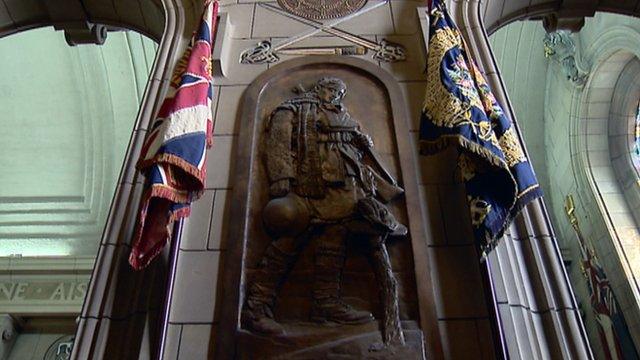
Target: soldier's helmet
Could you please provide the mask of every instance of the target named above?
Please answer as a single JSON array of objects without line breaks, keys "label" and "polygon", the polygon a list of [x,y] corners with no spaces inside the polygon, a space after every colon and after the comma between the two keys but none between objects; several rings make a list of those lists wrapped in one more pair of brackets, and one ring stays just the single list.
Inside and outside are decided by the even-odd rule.
[{"label": "soldier's helmet", "polygon": [[266,227],[272,235],[279,236],[296,236],[302,233],[310,224],[310,215],[308,209],[299,197],[292,193],[290,193],[286,196],[271,199],[266,205],[263,211],[263,220]]},{"label": "soldier's helmet", "polygon": [[346,90],[346,84],[341,79],[334,77],[322,77],[316,84],[316,88],[320,88],[321,87],[334,89],[341,90]]},{"label": "soldier's helmet", "polygon": [[314,92],[318,94],[321,92],[321,89],[331,89],[337,94],[339,99],[341,99],[345,96],[346,92],[346,84],[341,79],[334,77],[322,77],[316,84],[313,89],[313,93]]}]

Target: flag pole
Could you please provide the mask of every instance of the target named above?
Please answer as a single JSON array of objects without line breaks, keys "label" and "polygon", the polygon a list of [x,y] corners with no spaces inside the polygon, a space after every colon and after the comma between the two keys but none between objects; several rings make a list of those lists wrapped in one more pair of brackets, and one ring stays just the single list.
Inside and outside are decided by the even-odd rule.
[{"label": "flag pole", "polygon": [[174,291],[174,282],[177,270],[177,261],[182,233],[184,219],[180,219],[174,223],[174,227],[170,241],[169,264],[168,270],[165,282],[165,287],[166,291],[163,300],[163,304],[161,318],[160,329],[159,346],[157,359],[159,360],[163,359],[165,354],[170,318],[171,299]]},{"label": "flag pole", "polygon": [[[478,263],[480,266],[480,274],[484,298],[487,305],[487,309],[493,342],[494,353],[498,359],[505,360],[509,360],[508,350],[506,346],[506,339],[500,316],[495,286],[492,276],[491,260],[488,254],[487,256],[482,258]],[[482,253],[481,247],[476,243],[475,247],[479,255]]]},{"label": "flag pole", "polygon": [[[184,223],[183,218],[188,216],[191,203],[196,200],[204,193],[206,178],[206,154],[211,145],[213,115],[211,107],[212,95],[212,51],[217,25],[219,4],[217,0],[204,0],[204,7],[200,21],[181,57],[177,60],[169,85],[173,88],[162,102],[143,147],[136,167],[147,176],[147,193],[143,197],[139,211],[139,224],[132,246],[129,262],[135,270],[142,270],[159,254],[165,254],[168,236],[169,248],[168,266],[164,281],[164,298],[158,324],[152,332],[159,334],[159,342],[150,351],[160,359],[164,357],[170,321],[170,308],[175,285],[179,248]],[[187,118],[177,115],[181,110],[191,110],[204,105],[209,108],[207,112],[191,111]],[[159,202],[151,203],[153,198],[163,199]],[[173,150],[167,145],[170,140]],[[144,221],[148,214],[150,221]],[[168,234],[170,225],[173,230]],[[190,125],[185,127],[185,121]]]},{"label": "flag pole", "polygon": [[484,262],[483,272],[485,272],[484,276],[485,288],[490,291],[490,296],[485,296],[486,300],[491,302],[490,306],[493,311],[489,311],[492,318],[491,327],[493,335],[498,338],[493,341],[495,354],[501,354],[501,359],[505,360],[509,359],[508,352],[506,345],[506,340],[499,311],[495,287],[492,277],[491,261],[488,255]]}]

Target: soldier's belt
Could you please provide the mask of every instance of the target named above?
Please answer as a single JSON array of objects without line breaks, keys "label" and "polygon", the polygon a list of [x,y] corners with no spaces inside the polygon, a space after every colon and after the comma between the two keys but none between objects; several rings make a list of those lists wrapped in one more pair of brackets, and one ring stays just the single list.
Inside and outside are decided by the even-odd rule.
[{"label": "soldier's belt", "polygon": [[347,132],[332,132],[328,133],[321,133],[319,134],[318,141],[323,142],[349,142],[353,140],[353,136],[351,133]]}]

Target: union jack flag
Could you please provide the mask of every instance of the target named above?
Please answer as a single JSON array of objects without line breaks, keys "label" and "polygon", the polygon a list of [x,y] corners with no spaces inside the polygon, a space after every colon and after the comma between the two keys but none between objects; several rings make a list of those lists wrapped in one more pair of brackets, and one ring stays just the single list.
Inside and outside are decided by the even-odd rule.
[{"label": "union jack flag", "polygon": [[129,260],[132,267],[137,270],[144,268],[163,248],[170,238],[174,222],[190,214],[190,203],[201,196],[205,186],[207,149],[212,145],[212,115],[211,105],[213,89],[212,84],[212,39],[214,38],[218,11],[218,1],[205,1],[205,7],[200,24],[183,56],[175,68],[168,93],[150,129],[139,159],[137,167],[146,177],[146,188],[141,201],[133,245]]},{"label": "union jack flag", "polygon": [[583,257],[582,264],[582,269],[586,278],[590,294],[590,301],[594,315],[598,324],[599,334],[604,354],[606,359],[639,359],[627,325],[613,291],[612,290],[608,279],[592,249],[585,246],[581,249]]}]

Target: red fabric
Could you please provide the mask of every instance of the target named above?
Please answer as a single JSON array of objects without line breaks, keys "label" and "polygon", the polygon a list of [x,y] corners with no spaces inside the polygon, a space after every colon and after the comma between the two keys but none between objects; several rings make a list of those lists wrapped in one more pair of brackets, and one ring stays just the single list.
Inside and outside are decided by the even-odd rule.
[{"label": "red fabric", "polygon": [[[142,149],[137,167],[147,178],[146,187],[141,200],[129,263],[136,271],[145,268],[162,250],[171,238],[174,222],[189,215],[191,202],[199,198],[204,191],[206,175],[206,150],[212,144],[211,83],[211,55],[217,23],[218,2],[207,0],[201,21],[196,29],[190,45],[176,66],[171,84],[172,88],[163,103]],[[199,108],[199,111],[186,112],[178,117],[177,112],[181,110]],[[202,104],[207,111],[202,111]]]}]

